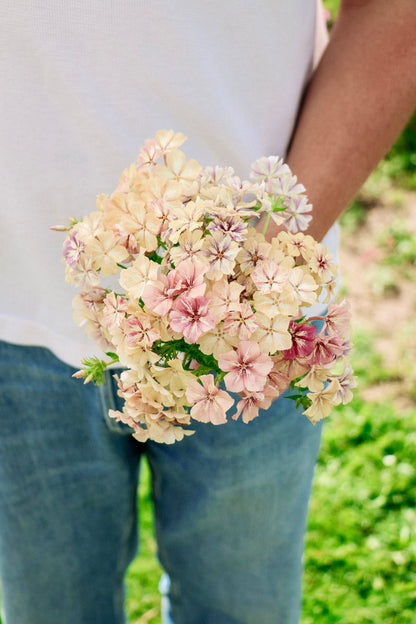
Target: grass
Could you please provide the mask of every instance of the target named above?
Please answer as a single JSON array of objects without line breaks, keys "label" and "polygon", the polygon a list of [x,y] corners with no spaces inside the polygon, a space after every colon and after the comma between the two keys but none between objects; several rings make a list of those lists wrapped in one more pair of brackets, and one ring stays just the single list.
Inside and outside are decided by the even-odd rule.
[{"label": "grass", "polygon": [[[303,624],[323,623],[364,624],[413,624],[416,599],[416,513],[414,506],[416,495],[416,407],[403,412],[390,402],[365,402],[361,396],[366,388],[395,378],[395,372],[384,368],[381,357],[372,349],[372,337],[357,329],[355,333],[355,350],[353,362],[359,383],[353,402],[347,406],[336,409],[325,425],[322,448],[317,468],[306,541]],[[155,546],[152,530],[149,473],[146,467],[140,492],[142,552],[129,571],[128,611],[131,624],[160,624],[158,585],[160,570],[153,557]]]}]

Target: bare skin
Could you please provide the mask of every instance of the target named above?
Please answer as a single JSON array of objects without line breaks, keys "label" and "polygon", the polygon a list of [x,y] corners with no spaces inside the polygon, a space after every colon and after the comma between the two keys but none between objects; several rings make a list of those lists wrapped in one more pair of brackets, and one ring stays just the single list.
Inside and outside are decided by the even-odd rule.
[{"label": "bare skin", "polygon": [[[323,56],[310,81],[295,130],[287,161],[301,183],[306,187],[309,200],[314,206],[313,219],[307,232],[320,241],[358,191],[370,173],[384,156],[402,130],[416,106],[416,0],[342,0],[338,18]],[[269,240],[278,233],[279,228],[271,222],[266,233]],[[261,232],[264,223],[264,217],[257,226]]]}]

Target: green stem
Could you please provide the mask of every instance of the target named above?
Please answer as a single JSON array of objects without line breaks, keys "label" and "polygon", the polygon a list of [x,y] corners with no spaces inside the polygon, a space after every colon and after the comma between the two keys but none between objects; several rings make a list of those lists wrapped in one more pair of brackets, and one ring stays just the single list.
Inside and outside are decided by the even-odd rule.
[{"label": "green stem", "polygon": [[269,223],[270,219],[270,213],[268,213],[266,219],[262,234],[265,236]]}]

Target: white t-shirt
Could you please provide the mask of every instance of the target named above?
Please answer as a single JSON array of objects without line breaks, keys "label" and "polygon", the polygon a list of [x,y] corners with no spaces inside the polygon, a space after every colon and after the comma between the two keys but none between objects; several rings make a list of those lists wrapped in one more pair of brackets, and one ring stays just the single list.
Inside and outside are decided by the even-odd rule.
[{"label": "white t-shirt", "polygon": [[72,319],[71,302],[76,290],[64,282],[64,267],[61,262],[63,235],[49,230],[50,225],[66,223],[68,216],[81,217],[95,209],[95,195],[113,192],[121,171],[135,159],[140,146],[160,128],[171,128],[190,137],[183,147],[187,156],[195,158],[203,165],[231,165],[239,176],[247,178],[250,164],[260,156],[286,153],[301,98],[312,67],[315,39],[315,0],[264,0],[248,3],[232,0],[173,0],[105,0],[86,2],[79,0],[1,0],[0,68],[2,77],[0,148],[1,161],[0,246],[1,276],[0,339],[21,344],[46,346],[66,362],[78,367],[81,358],[98,351]]}]

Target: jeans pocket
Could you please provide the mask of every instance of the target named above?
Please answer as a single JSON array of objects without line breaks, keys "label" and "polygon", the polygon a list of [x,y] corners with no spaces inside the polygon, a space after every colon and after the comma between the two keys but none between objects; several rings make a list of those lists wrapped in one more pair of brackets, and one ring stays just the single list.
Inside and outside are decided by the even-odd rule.
[{"label": "jeans pocket", "polygon": [[129,425],[117,420],[109,415],[109,410],[120,411],[121,405],[118,405],[116,383],[112,376],[115,371],[110,371],[106,370],[104,373],[104,381],[99,387],[103,417],[105,424],[110,431],[123,435],[131,435],[135,432]]}]

